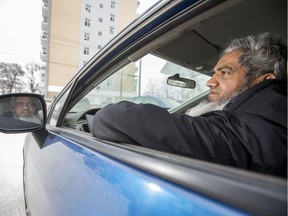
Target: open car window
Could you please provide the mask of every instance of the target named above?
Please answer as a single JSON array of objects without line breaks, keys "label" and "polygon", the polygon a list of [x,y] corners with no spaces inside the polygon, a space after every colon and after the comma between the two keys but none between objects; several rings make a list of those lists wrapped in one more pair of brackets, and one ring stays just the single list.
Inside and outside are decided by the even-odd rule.
[{"label": "open car window", "polygon": [[[135,103],[149,103],[171,110],[207,91],[206,82],[209,78],[208,76],[160,58],[150,54],[148,54],[136,62],[132,62],[119,70],[107,78],[93,89],[78,102],[74,106],[68,113],[82,112],[94,108],[102,108],[110,103],[114,103],[125,100],[134,102]],[[167,78],[174,75],[178,73],[180,77],[195,81],[195,88],[183,88],[167,84]]]},{"label": "open car window", "polygon": [[[169,111],[173,110],[201,95],[205,98],[205,94],[208,90],[206,83],[210,76],[198,72],[184,67],[163,59],[152,54],[149,54],[134,62],[132,62],[123,67],[107,78],[85,95],[70,109],[65,118],[64,125],[65,126],[86,132],[90,132],[88,125],[87,119],[94,115],[96,111],[112,103],[116,103],[124,100],[136,103],[153,104]],[[192,82],[196,84],[188,88],[174,85],[174,86],[167,84],[168,78],[176,75]]]}]

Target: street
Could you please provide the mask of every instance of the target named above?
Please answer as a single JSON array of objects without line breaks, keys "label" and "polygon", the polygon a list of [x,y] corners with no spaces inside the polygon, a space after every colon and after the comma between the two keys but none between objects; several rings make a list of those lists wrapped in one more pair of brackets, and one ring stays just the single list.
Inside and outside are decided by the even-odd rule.
[{"label": "street", "polygon": [[25,214],[24,200],[23,189],[23,183],[22,176],[23,160],[22,151],[25,134],[8,135],[6,134],[0,133],[0,216],[24,216]]}]

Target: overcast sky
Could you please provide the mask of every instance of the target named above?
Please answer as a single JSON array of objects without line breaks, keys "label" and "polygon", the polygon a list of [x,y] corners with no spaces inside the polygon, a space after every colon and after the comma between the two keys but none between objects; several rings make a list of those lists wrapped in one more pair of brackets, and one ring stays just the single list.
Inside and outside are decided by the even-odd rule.
[{"label": "overcast sky", "polygon": [[[22,65],[26,64],[30,62],[41,62],[40,57],[41,45],[41,41],[40,37],[41,33],[41,24],[42,0],[0,0],[0,62],[4,62],[17,63]],[[140,0],[140,6],[138,9],[138,13],[144,11],[159,0]]]},{"label": "overcast sky", "polygon": [[13,62],[22,64],[27,63],[33,61],[40,62],[40,48],[41,42],[40,38],[41,26],[41,0],[0,0],[0,62]]}]

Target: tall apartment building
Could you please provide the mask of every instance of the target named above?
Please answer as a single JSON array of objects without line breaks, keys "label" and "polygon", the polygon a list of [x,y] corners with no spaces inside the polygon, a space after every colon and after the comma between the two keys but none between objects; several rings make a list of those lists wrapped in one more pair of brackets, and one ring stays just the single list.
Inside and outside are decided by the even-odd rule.
[{"label": "tall apartment building", "polygon": [[57,0],[43,0],[42,13],[43,18],[42,23],[42,35],[41,42],[42,46],[41,59],[46,65],[46,92],[45,96],[53,99],[63,88],[68,82],[89,60],[95,54],[120,31],[137,16],[137,7],[139,3],[137,0]]}]

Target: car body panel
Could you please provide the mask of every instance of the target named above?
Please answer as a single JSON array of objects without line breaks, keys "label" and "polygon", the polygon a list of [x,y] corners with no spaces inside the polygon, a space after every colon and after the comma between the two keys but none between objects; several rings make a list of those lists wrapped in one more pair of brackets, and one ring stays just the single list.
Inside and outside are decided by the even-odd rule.
[{"label": "car body panel", "polygon": [[[193,214],[210,215],[246,215],[246,213],[222,204],[217,201],[203,196],[199,194],[173,184],[170,182],[100,153],[94,150],[82,146],[59,135],[60,134],[50,133],[41,149],[36,145],[27,145],[25,150],[34,155],[28,155],[28,160],[33,160],[33,167],[28,168],[27,172],[26,196],[29,197],[29,204],[31,212],[36,215],[43,215],[43,212],[47,212],[47,215],[158,215],[189,215]],[[45,209],[32,208],[41,206],[41,203],[45,203]],[[39,191],[46,196],[39,197]],[[45,157],[45,161],[40,159]]]},{"label": "car body panel", "polygon": [[78,134],[72,135],[70,131],[61,129],[57,130],[48,127],[50,132],[43,143],[35,142],[35,134],[27,135],[24,149],[25,163],[30,165],[25,168],[25,193],[29,214],[34,215],[160,215],[189,215],[193,214],[206,215],[248,215],[263,211],[272,215],[281,215],[286,205],[285,188],[285,182],[273,177],[261,176],[250,173],[241,173],[213,165],[203,167],[203,162],[188,159],[186,164],[178,164],[177,157],[171,162],[163,160],[172,156],[165,153],[156,152],[157,156],[155,158],[155,151],[151,150],[151,155],[146,156],[136,151],[131,152],[128,146],[121,149],[98,141],[97,139],[87,140],[88,135],[83,134],[80,139]]}]

